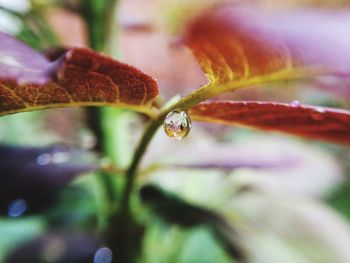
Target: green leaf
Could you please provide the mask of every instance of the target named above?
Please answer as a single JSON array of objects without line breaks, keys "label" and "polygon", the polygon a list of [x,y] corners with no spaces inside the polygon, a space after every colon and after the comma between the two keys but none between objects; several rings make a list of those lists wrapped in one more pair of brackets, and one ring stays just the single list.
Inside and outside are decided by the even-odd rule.
[{"label": "green leaf", "polygon": [[204,226],[208,227],[213,235],[231,257],[240,260],[244,260],[245,256],[245,253],[242,247],[237,240],[238,240],[238,234],[234,228],[230,225],[219,215],[212,211],[185,202],[178,197],[168,193],[166,193],[157,187],[148,184],[141,189],[140,194],[142,201],[149,206],[156,215],[168,223],[172,224],[176,224],[186,228],[198,227],[199,226]]}]

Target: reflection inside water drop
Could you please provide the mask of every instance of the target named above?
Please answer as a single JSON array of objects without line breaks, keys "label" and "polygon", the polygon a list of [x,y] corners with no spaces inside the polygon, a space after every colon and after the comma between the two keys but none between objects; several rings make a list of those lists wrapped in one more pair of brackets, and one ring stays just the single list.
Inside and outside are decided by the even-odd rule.
[{"label": "reflection inside water drop", "polygon": [[94,263],[111,263],[113,258],[113,256],[112,252],[109,248],[105,247],[101,247],[103,248],[98,249],[95,254],[94,257]]},{"label": "reflection inside water drop", "polygon": [[175,110],[167,114],[167,116],[164,121],[164,130],[167,135],[172,138],[179,140],[187,136],[191,128],[191,121],[189,117],[185,111]]},{"label": "reflection inside water drop", "polygon": [[8,216],[15,218],[20,216],[24,214],[27,209],[27,202],[23,199],[16,199],[9,204],[8,209]]}]

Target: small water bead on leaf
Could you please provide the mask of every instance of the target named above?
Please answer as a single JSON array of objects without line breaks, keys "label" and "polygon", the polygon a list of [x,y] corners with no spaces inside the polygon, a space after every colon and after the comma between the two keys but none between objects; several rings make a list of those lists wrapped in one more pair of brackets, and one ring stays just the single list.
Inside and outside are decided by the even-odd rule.
[{"label": "small water bead on leaf", "polygon": [[326,109],[322,107],[318,107],[314,110],[317,110],[315,111],[319,113],[323,113],[327,110]]},{"label": "small water bead on leaf", "polygon": [[164,121],[164,130],[168,137],[175,138],[175,139],[180,140],[188,135],[189,132],[191,128],[191,121],[186,111],[176,110],[169,112]]},{"label": "small water bead on leaf", "polygon": [[321,107],[317,107],[313,113],[311,115],[312,118],[317,121],[322,121],[324,118],[324,114],[326,110],[325,109]]},{"label": "small water bead on leaf", "polygon": [[290,106],[294,107],[298,107],[302,105],[301,104],[299,101],[295,100],[291,102],[290,105]]}]

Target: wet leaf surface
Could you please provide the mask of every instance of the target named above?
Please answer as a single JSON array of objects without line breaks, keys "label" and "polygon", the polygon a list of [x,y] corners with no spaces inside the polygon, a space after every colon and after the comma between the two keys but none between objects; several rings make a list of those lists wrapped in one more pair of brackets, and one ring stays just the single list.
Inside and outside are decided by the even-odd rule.
[{"label": "wet leaf surface", "polygon": [[246,102],[239,101],[235,102],[231,101],[212,102],[202,103],[190,109],[189,113],[191,118],[194,120],[227,124],[232,125],[242,125],[260,129],[283,132],[291,134],[315,139],[319,139],[339,143],[350,144],[350,112],[345,110],[340,110],[328,108],[312,106],[300,105],[296,102],[289,104],[269,102],[256,102],[252,101]]},{"label": "wet leaf surface", "polygon": [[0,41],[0,115],[46,108],[77,106],[99,106],[108,105],[129,108],[140,111],[148,111],[152,101],[158,94],[158,87],[154,79],[133,67],[119,62],[86,48],[70,48],[63,55],[52,62],[48,61],[42,54],[33,50],[17,40],[1,32]]}]

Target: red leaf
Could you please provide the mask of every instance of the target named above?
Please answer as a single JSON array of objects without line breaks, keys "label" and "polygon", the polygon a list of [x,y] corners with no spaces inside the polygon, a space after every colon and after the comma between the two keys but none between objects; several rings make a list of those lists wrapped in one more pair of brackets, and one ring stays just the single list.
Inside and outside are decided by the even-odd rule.
[{"label": "red leaf", "polygon": [[158,95],[158,87],[154,79],[133,67],[119,62],[86,48],[71,48],[62,56],[53,62],[49,62],[43,55],[31,49],[10,36],[0,33],[0,115],[17,112],[56,107],[81,106],[99,106],[106,105],[126,107],[141,111],[149,110],[151,101]]},{"label": "red leaf", "polygon": [[187,27],[183,38],[186,45],[190,47],[211,82],[210,89],[214,95],[241,87],[273,81],[280,81],[328,73],[340,75],[350,75],[350,10],[330,11],[312,10],[276,12],[252,8],[245,8],[234,6],[223,6],[225,7],[211,9],[195,18]]},{"label": "red leaf", "polygon": [[190,109],[189,114],[193,120],[222,123],[232,125],[240,125],[267,130],[278,131],[292,134],[315,139],[320,139],[340,143],[350,144],[350,111],[310,106],[268,102],[243,102],[220,101],[214,102],[201,103]]}]

